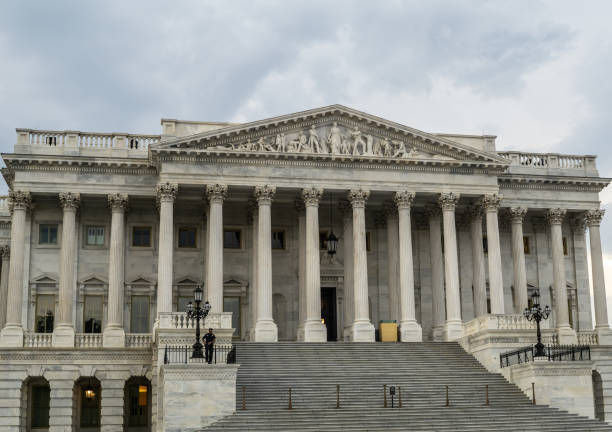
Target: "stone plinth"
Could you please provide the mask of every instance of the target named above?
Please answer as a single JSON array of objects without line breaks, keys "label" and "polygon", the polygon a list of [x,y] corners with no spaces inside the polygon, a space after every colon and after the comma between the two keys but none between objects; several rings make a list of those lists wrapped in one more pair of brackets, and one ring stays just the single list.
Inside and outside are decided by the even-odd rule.
[{"label": "stone plinth", "polygon": [[198,363],[200,364],[180,364],[162,365],[160,375],[160,394],[163,399],[163,432],[182,432],[198,430],[215,422],[222,418],[235,412],[236,406],[236,376],[239,365],[211,365]]}]

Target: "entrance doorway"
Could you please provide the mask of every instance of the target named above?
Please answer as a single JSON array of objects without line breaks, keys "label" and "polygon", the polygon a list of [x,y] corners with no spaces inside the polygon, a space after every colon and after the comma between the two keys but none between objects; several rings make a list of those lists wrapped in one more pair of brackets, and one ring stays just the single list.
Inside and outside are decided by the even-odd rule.
[{"label": "entrance doorway", "polygon": [[327,341],[337,341],[337,328],[336,293],[336,288],[322,287],[321,290],[321,312],[322,322],[327,326]]}]

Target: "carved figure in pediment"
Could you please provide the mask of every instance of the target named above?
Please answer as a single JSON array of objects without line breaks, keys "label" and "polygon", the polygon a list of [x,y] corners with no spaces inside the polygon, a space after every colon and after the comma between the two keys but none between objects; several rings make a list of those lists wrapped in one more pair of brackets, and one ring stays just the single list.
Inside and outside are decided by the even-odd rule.
[{"label": "carved figure in pediment", "polygon": [[267,142],[266,138],[261,137],[257,142],[256,146],[258,151],[263,151],[261,152],[270,151],[274,151],[274,149],[271,144]]},{"label": "carved figure in pediment", "polygon": [[304,131],[300,131],[297,140],[297,152],[302,152],[311,153],[313,149],[309,146],[308,139]]},{"label": "carved figure in pediment", "polygon": [[238,150],[243,151],[249,151],[253,150],[253,143],[250,142],[250,139],[247,139],[247,141],[238,145]]},{"label": "carved figure in pediment", "polygon": [[357,127],[355,127],[354,131],[350,132],[353,139],[353,155],[361,155],[366,153],[366,142],[363,137],[361,133]]},{"label": "carved figure in pediment", "polygon": [[352,154],[353,144],[350,138],[346,137],[342,137],[342,144],[340,149],[340,153],[343,154]]},{"label": "carved figure in pediment", "polygon": [[329,151],[325,142],[326,141],[320,141],[318,136],[314,125],[312,125],[309,132],[308,144],[312,151],[316,153],[329,153]]},{"label": "carved figure in pediment", "polygon": [[383,140],[377,139],[374,144],[373,149],[373,154],[376,156],[383,156],[382,141]]},{"label": "carved figure in pediment", "polygon": [[366,149],[364,153],[364,155],[372,156],[374,153],[373,147],[374,143],[374,140],[372,136],[370,135],[366,135]]},{"label": "carved figure in pediment", "polygon": [[339,127],[338,128],[337,122],[334,122],[330,131],[327,138],[327,143],[329,144],[332,154],[340,154],[342,151],[343,142]]},{"label": "carved figure in pediment", "polygon": [[394,141],[392,142],[396,145],[394,154],[393,155],[394,159],[396,157],[406,157],[407,153],[406,147],[404,142],[402,141]]},{"label": "carved figure in pediment", "polygon": [[286,145],[285,140],[284,133],[282,133],[276,135],[275,143],[277,152],[286,152]]}]

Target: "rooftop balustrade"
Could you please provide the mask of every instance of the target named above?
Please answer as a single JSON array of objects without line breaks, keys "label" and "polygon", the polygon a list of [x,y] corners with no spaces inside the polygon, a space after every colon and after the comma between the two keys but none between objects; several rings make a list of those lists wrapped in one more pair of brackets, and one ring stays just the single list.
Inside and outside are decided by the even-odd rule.
[{"label": "rooftop balustrade", "polygon": [[581,176],[596,177],[598,176],[596,165],[596,156],[588,155],[567,155],[552,153],[531,153],[511,151],[505,152],[497,152],[499,156],[509,159],[511,163],[508,171],[512,174],[525,174]]}]

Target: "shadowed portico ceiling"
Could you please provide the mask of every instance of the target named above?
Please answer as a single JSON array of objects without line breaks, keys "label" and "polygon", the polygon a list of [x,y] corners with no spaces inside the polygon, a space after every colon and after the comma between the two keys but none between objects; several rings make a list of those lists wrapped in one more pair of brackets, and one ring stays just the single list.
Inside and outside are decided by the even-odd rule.
[{"label": "shadowed portico ceiling", "polygon": [[366,161],[376,163],[409,163],[439,165],[465,165],[503,170],[509,165],[509,161],[495,153],[474,148],[466,145],[339,105],[332,105],[315,109],[227,127],[159,143],[150,149],[153,156],[164,158],[176,153],[183,154],[201,153],[213,156],[236,156],[281,159],[294,159],[298,158],[326,160]]}]

